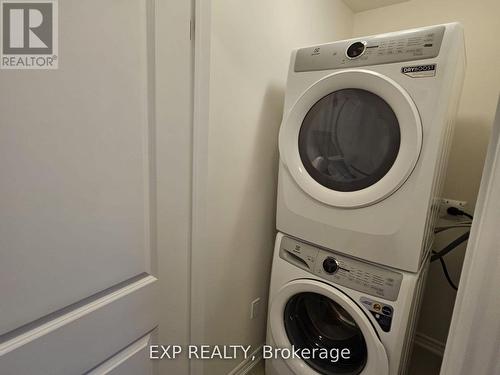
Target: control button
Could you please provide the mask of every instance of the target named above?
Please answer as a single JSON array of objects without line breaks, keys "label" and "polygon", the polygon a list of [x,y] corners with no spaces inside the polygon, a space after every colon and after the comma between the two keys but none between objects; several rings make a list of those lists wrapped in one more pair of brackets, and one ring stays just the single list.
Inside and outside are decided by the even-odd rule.
[{"label": "control button", "polygon": [[389,317],[382,315],[377,320],[379,324],[384,332],[389,332],[391,327],[392,319]]},{"label": "control button", "polygon": [[382,311],[382,313],[388,316],[391,316],[392,314],[392,309],[388,306],[383,306]]},{"label": "control button", "polygon": [[323,262],[323,269],[324,269],[326,273],[331,274],[335,273],[338,270],[339,266],[338,262],[335,258],[331,257],[327,257]]},{"label": "control button", "polygon": [[392,318],[384,315],[381,315],[375,312],[371,311],[371,315],[372,314],[379,325],[384,332],[390,332],[392,322]]},{"label": "control button", "polygon": [[365,51],[365,45],[366,43],[357,41],[359,42],[355,42],[349,46],[346,52],[347,57],[351,58],[352,59],[356,58],[362,55]]}]

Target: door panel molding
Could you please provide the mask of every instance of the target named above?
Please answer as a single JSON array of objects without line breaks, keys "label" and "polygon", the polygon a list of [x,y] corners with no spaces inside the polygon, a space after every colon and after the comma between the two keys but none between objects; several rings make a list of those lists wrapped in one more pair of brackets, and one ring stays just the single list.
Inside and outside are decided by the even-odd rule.
[{"label": "door panel molding", "polygon": [[157,298],[157,279],[152,276],[148,276],[83,306],[0,344],[0,371],[2,375],[34,374],[67,375],[84,373],[118,352],[125,346],[156,327],[158,318],[156,309],[148,308],[154,305]]},{"label": "door panel molding", "polygon": [[138,340],[86,374],[87,375],[151,375],[156,373],[157,363],[149,359],[149,345],[151,345],[153,341],[153,335],[157,333],[149,333]]}]

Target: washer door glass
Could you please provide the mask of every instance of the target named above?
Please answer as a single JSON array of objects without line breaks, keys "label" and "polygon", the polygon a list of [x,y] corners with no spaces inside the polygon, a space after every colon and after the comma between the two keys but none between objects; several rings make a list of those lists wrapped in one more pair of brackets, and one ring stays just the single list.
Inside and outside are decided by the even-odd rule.
[{"label": "washer door glass", "polygon": [[325,96],[313,105],[303,120],[299,135],[299,151],[302,162],[308,173],[320,184],[330,189],[345,192],[357,191],[369,187],[384,177],[391,168],[397,158],[400,146],[401,136],[398,120],[393,110],[382,98],[371,92],[360,89],[342,89]]},{"label": "washer door glass", "polygon": [[322,358],[318,354],[308,359],[303,358],[305,362],[319,373],[327,375],[357,375],[363,370],[367,361],[367,346],[361,330],[350,314],[338,304],[332,300],[320,294],[308,292],[294,295],[286,304],[284,315],[285,329],[290,342],[297,349],[325,349],[330,353],[339,353],[344,349],[350,349],[349,359],[343,359],[339,357],[337,361],[332,358]]}]

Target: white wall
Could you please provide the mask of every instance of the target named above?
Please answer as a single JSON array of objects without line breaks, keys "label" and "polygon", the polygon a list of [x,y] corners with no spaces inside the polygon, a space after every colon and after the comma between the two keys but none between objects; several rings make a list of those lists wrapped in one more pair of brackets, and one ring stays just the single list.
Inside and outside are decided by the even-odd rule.
[{"label": "white wall", "polygon": [[[203,272],[192,275],[203,290],[194,291],[194,295],[205,299],[194,304],[204,308],[194,311],[193,321],[205,321],[204,332],[196,340],[214,344],[250,344],[256,347],[264,342],[268,285],[275,232],[275,207],[278,157],[277,136],[281,119],[285,83],[291,49],[298,47],[350,37],[352,29],[352,12],[340,0],[255,0],[251,1],[233,0],[212,0],[212,13],[210,107],[208,149],[208,171],[206,207],[205,247],[193,249],[193,258],[204,257]],[[204,374],[225,374],[237,365],[237,361],[209,361],[204,364]],[[249,320],[249,305],[257,296],[262,299],[262,309],[257,319]]]},{"label": "white wall", "polygon": [[[445,197],[470,201],[472,211],[477,196],[487,144],[496,106],[500,84],[500,73],[498,66],[500,59],[500,51],[498,39],[498,16],[500,12],[500,2],[496,0],[413,0],[404,3],[358,13],[354,16],[354,35],[359,36],[447,22],[458,21],[462,23],[465,29],[467,59],[468,63],[462,96],[456,124],[455,133],[445,185]],[[456,293],[446,284],[438,261],[431,268],[426,293],[423,304],[419,330],[425,334],[442,342],[446,339]],[[446,257],[452,278],[458,281],[463,259],[464,245],[460,250]],[[436,244],[437,249],[461,232],[457,231],[441,237]]]},{"label": "white wall", "polygon": [[[284,89],[290,51],[296,47],[351,37],[353,29],[356,36],[458,20],[465,25],[468,60],[468,68],[446,183],[446,196],[468,200],[473,205],[476,197],[500,81],[495,62],[500,61],[500,50],[491,49],[499,6],[496,1],[488,0],[474,3],[463,0],[415,0],[354,15],[341,1],[331,0],[258,0],[247,2],[240,0],[212,0],[212,9],[209,129],[207,149],[207,174],[204,188],[204,218],[196,221],[202,241],[196,241],[193,250],[193,322],[196,327],[192,336],[193,343],[228,344],[250,344],[256,347],[264,341],[268,282],[275,229],[275,197],[278,154],[277,135],[281,120]],[[420,329],[431,337],[444,341],[454,301],[454,293],[448,287],[436,263],[431,270]],[[210,361],[203,364],[200,372],[207,374],[224,374],[236,366],[237,361]],[[249,303],[259,296],[262,300],[261,316],[254,320],[249,320]],[[462,256],[459,252],[448,257],[453,278],[458,279]],[[195,189],[200,188],[195,180]]]}]

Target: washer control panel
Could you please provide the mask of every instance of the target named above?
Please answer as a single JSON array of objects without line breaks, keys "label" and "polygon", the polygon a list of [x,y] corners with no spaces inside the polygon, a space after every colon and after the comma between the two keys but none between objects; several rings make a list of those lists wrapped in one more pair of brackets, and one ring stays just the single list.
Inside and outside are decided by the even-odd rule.
[{"label": "washer control panel", "polygon": [[280,257],[285,260],[332,283],[336,284],[374,296],[380,297],[394,302],[398,296],[403,276],[402,274],[391,270],[355,259],[310,245],[298,241],[290,237],[284,236],[280,245]]},{"label": "washer control panel", "polygon": [[299,49],[297,52],[294,70],[298,72],[344,68],[426,59],[438,56],[445,30],[445,26],[435,26],[397,33],[392,33],[372,36],[355,40],[342,41]]}]

